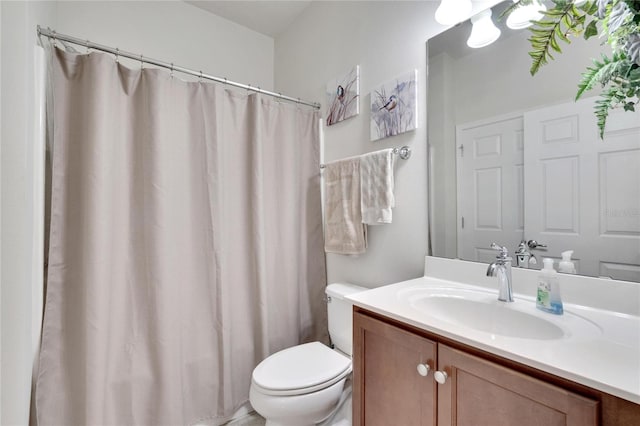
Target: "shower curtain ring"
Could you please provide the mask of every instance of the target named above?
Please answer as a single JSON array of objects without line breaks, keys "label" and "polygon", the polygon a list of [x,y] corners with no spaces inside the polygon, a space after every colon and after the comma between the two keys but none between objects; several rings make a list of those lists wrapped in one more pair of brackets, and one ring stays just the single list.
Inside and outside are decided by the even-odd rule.
[{"label": "shower curtain ring", "polygon": [[175,64],[171,63],[170,72],[170,77],[173,78],[174,74],[174,65]]},{"label": "shower curtain ring", "polygon": [[140,59],[141,67],[141,71],[144,67],[143,54],[140,54]]},{"label": "shower curtain ring", "polygon": [[119,48],[116,48],[116,55],[115,60],[118,64],[119,60]]},{"label": "shower curtain ring", "polygon": [[52,32],[53,40],[53,44],[56,49],[57,47],[57,37],[56,32],[54,29]]},{"label": "shower curtain ring", "polygon": [[199,82],[202,82],[203,74],[202,70],[200,70],[199,73]]},{"label": "shower curtain ring", "polygon": [[90,52],[89,44],[89,40],[87,39],[85,43],[86,51],[87,54],[91,53]]}]

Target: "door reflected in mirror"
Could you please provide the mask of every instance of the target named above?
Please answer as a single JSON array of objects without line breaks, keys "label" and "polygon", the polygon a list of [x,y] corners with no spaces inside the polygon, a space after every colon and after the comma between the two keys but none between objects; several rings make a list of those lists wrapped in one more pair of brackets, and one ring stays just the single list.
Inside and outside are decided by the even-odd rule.
[{"label": "door reflected in mirror", "polygon": [[534,240],[547,246],[529,250],[534,260],[528,266],[539,270],[544,256],[560,260],[560,253],[571,249],[578,274],[640,282],[640,112],[611,111],[603,141],[599,137],[593,107],[596,96],[574,102],[581,73],[609,47],[596,38],[574,40],[533,78],[530,74],[529,30],[510,30],[498,17],[508,2],[493,7],[493,16],[502,33],[498,41],[482,49],[471,49],[465,44],[470,32],[470,22],[464,22],[428,41],[428,110],[430,217],[432,255],[491,263],[496,253],[489,247],[492,242],[507,246],[512,256],[522,241]]}]

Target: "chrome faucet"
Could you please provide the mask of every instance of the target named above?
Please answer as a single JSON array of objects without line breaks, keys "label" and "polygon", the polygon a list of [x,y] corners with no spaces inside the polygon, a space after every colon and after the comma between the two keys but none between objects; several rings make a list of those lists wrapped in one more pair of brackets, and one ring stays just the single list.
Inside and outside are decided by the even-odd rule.
[{"label": "chrome faucet", "polygon": [[534,254],[529,251],[529,249],[546,249],[547,246],[536,241],[532,240],[527,241],[523,239],[520,243],[518,247],[515,252],[516,266],[522,268],[529,268],[530,265],[537,265],[537,260]]},{"label": "chrome faucet", "polygon": [[499,290],[498,301],[513,302],[512,280],[511,267],[512,258],[509,257],[507,248],[500,246],[493,242],[490,247],[501,252],[496,256],[496,260],[489,265],[486,274],[488,276],[497,276],[499,284]]},{"label": "chrome faucet", "polygon": [[526,240],[522,240],[515,252],[516,267],[525,268],[529,268],[529,264],[533,265],[537,264],[537,260],[534,254],[529,251]]}]

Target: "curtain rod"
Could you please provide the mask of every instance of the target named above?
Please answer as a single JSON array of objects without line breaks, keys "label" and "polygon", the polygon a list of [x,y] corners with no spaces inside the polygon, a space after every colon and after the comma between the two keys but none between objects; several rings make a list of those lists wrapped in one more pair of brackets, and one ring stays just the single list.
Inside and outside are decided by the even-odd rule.
[{"label": "curtain rod", "polygon": [[320,109],[320,104],[316,102],[311,102],[287,96],[248,85],[232,81],[222,78],[202,73],[202,71],[195,71],[190,69],[143,56],[142,54],[138,55],[128,52],[91,42],[67,35],[58,33],[54,30],[41,28],[38,24],[37,29],[38,34],[52,39],[65,41],[91,49],[102,51],[134,60],[140,62],[152,64],[160,67],[187,74],[201,78],[210,80],[259,93],[299,104],[307,105],[316,109]]}]

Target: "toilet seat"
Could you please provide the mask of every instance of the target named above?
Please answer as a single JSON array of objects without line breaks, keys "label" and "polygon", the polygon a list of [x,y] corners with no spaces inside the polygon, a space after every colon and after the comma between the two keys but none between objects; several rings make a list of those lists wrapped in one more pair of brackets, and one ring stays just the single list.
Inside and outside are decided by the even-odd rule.
[{"label": "toilet seat", "polygon": [[331,349],[319,342],[312,342],[283,350],[272,355],[261,362],[254,370],[252,377],[252,383],[257,391],[266,395],[282,396],[293,395],[301,395],[314,392],[328,387],[344,379],[351,371],[351,359]]}]

